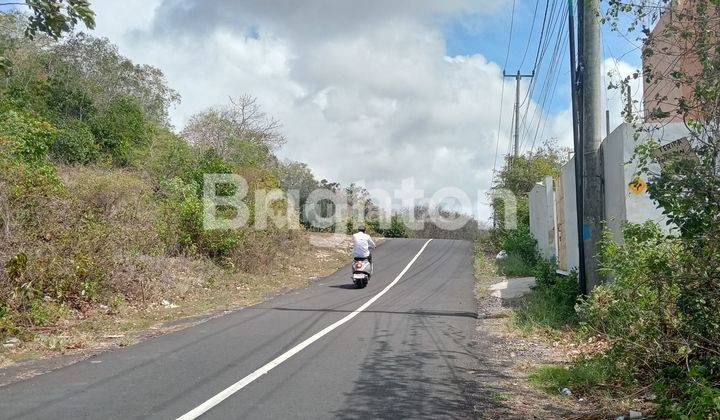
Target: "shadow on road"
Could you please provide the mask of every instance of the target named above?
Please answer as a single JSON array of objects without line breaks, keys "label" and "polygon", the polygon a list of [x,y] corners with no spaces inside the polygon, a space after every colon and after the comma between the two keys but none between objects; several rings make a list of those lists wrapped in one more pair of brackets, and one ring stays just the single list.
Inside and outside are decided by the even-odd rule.
[{"label": "shadow on road", "polygon": [[350,289],[355,290],[358,288],[353,284],[343,284],[339,285],[336,285],[328,286],[332,288],[345,289]]},{"label": "shadow on road", "polygon": [[[390,314],[407,315],[433,317],[464,317],[477,319],[477,313],[473,312],[457,311],[443,311],[439,310],[435,311],[420,310],[412,311],[393,311],[371,310],[365,310],[359,314],[365,313],[370,314]],[[272,308],[256,308],[257,309],[268,310],[289,311],[312,312],[337,313],[351,313],[351,310],[325,309],[303,308],[295,308],[276,307]],[[255,309],[253,308],[246,308],[249,309]]]},{"label": "shadow on road", "polygon": [[347,394],[343,409],[333,413],[335,417],[346,419],[385,418],[479,418],[481,411],[478,404],[479,394],[487,391],[479,389],[476,375],[481,374],[482,361],[469,336],[474,329],[474,322],[464,326],[445,318],[441,320],[422,317],[409,317],[402,331],[377,328],[373,331],[371,351],[365,356],[360,375],[351,392]]}]

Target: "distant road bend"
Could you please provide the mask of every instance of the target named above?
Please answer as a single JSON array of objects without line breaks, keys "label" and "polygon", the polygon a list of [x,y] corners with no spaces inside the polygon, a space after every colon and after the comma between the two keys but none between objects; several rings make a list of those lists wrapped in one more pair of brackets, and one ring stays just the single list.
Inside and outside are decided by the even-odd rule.
[{"label": "distant road bend", "polygon": [[157,418],[161,419],[312,418],[475,418],[474,399],[478,392],[473,375],[481,365],[473,342],[476,314],[472,268],[472,244],[466,241],[397,239],[386,241],[374,254],[375,272],[367,288],[356,290],[349,279],[349,266],[307,287],[174,333],[157,337],[123,349],[104,353],[68,367],[0,388],[0,419]]}]

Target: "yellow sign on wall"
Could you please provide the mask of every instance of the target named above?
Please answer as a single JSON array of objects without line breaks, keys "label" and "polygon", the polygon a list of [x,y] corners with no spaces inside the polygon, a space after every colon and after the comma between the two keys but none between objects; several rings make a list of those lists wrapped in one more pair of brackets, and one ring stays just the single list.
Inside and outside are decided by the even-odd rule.
[{"label": "yellow sign on wall", "polygon": [[638,195],[641,194],[647,190],[647,182],[640,178],[638,178],[632,182],[628,185],[631,191]]}]

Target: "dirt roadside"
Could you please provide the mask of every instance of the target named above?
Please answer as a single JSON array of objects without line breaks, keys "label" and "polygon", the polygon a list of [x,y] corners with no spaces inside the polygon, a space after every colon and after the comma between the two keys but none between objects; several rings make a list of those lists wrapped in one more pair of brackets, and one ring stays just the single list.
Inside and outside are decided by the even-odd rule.
[{"label": "dirt roadside", "polygon": [[152,337],[183,329],[258,303],[289,290],[306,287],[318,279],[333,273],[348,262],[351,241],[349,237],[340,238],[328,234],[308,233],[293,238],[276,258],[272,267],[262,273],[226,273],[214,282],[184,295],[168,296],[141,307],[127,305],[119,308],[97,308],[84,313],[73,313],[51,326],[34,329],[32,341],[18,341],[0,346],[0,387],[76,363],[98,353],[134,344]]},{"label": "dirt roadside", "polygon": [[529,382],[528,377],[534,367],[551,364],[564,364],[570,360],[567,348],[537,337],[525,335],[513,327],[512,310],[510,305],[499,298],[491,296],[489,289],[491,285],[505,280],[505,278],[486,276],[479,276],[476,291],[478,303],[478,319],[476,329],[477,348],[485,363],[482,369],[476,373],[479,388],[483,391],[478,397],[478,405],[481,418],[492,419],[588,419],[607,418],[607,413],[598,407],[574,396],[563,396],[559,389],[557,395],[550,395],[536,388]]}]

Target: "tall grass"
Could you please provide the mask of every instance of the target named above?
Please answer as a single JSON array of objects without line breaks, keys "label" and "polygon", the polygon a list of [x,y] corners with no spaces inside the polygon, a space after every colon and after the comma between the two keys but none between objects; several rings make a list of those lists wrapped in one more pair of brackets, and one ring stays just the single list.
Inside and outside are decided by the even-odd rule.
[{"label": "tall grass", "polygon": [[519,328],[526,331],[538,330],[560,330],[569,328],[577,325],[578,320],[575,306],[577,302],[579,290],[577,274],[563,275],[556,273],[556,264],[541,259],[532,270],[536,280],[536,285],[531,292],[515,310],[515,322]]}]

